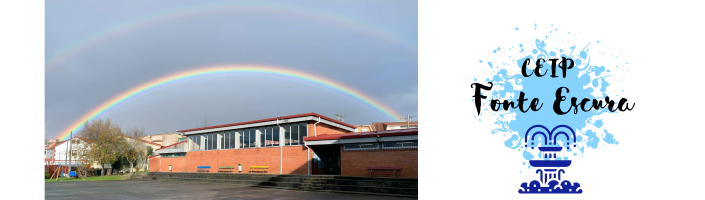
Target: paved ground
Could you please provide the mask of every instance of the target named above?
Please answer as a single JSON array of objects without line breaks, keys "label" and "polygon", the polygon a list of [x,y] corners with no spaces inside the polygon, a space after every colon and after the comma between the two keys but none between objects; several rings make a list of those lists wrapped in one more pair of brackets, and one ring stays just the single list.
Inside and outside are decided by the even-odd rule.
[{"label": "paved ground", "polygon": [[82,182],[65,182],[45,183],[45,198],[48,199],[280,199],[284,200],[307,199],[363,199],[367,200],[388,199],[410,199],[408,198],[355,194],[301,191],[280,189],[251,187],[242,187],[222,184],[200,183],[187,183],[144,181],[86,181]]}]

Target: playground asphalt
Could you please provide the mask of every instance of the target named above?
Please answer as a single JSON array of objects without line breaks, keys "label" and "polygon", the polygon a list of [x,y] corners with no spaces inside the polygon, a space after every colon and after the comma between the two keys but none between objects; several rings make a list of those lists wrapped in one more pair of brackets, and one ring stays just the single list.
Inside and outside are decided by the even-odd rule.
[{"label": "playground asphalt", "polygon": [[288,200],[305,199],[309,200],[316,199],[338,199],[342,200],[349,199],[382,200],[383,199],[411,199],[400,197],[326,192],[319,192],[292,190],[268,188],[235,186],[222,184],[202,183],[188,183],[166,182],[144,181],[124,181],[92,181],[70,182],[49,182],[45,183],[45,198],[48,199],[284,199]]}]

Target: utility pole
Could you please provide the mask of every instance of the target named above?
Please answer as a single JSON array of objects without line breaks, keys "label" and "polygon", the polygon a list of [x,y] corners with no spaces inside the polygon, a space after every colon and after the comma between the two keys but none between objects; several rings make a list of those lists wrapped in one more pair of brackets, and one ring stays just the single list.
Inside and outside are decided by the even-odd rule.
[{"label": "utility pole", "polygon": [[69,168],[69,173],[68,171],[69,175],[71,170],[71,165],[72,155],[73,157],[72,152],[72,130],[70,134],[69,145],[69,162],[68,166]]},{"label": "utility pole", "polygon": [[[65,153],[66,153],[67,159],[69,155],[69,149],[68,151],[69,145],[66,146],[67,149]],[[70,139],[66,141],[66,142],[70,144]],[[68,171],[67,172],[68,174]]]}]

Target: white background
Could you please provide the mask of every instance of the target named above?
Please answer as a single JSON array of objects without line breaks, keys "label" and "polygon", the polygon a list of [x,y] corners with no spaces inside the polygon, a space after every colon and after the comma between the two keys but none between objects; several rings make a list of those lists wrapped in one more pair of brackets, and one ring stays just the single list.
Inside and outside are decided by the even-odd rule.
[{"label": "white background", "polygon": [[[420,155],[420,197],[427,199],[517,199],[638,199],[704,199],[705,163],[701,145],[704,139],[702,82],[705,78],[704,41],[702,5],[672,1],[660,4],[646,3],[625,3],[584,1],[575,3],[526,1],[518,2],[452,2],[422,1],[419,5],[419,88],[420,116],[424,116]],[[487,64],[477,62],[493,49],[515,45],[522,39],[525,46],[534,42],[532,38],[521,38],[513,28],[519,27],[520,31],[532,28],[535,23],[544,26],[552,24],[563,30],[579,30],[593,37],[603,38],[612,46],[619,50],[619,60],[629,61],[625,82],[611,85],[626,90],[618,95],[636,103],[635,110],[610,116],[604,120],[605,125],[620,143],[586,150],[585,157],[574,161],[565,177],[581,184],[584,193],[579,195],[522,195],[517,193],[520,183],[538,179],[529,169],[519,173],[523,159],[516,152],[503,146],[504,136],[490,134],[492,128],[473,117],[476,113],[472,96],[475,90],[469,87],[477,76],[480,82],[489,77]]]},{"label": "white background", "polygon": [[[705,34],[702,29],[704,16],[700,4],[669,1],[662,3],[623,3],[586,1],[575,3],[529,1],[525,2],[482,4],[466,1],[453,2],[421,1],[419,5],[419,73],[420,115],[424,117],[420,157],[420,198],[425,199],[507,199],[511,198],[546,199],[616,199],[620,198],[677,199],[704,199],[703,191],[704,169],[701,144],[704,138],[702,128],[703,98],[701,86],[705,66],[702,61]],[[602,146],[571,166],[570,179],[580,182],[585,193],[578,195],[521,195],[517,193],[519,184],[534,177],[518,174],[516,154],[500,146],[504,138],[489,133],[490,128],[474,119],[470,85],[474,76],[483,74],[479,55],[513,40],[507,29],[534,23],[566,26],[577,24],[582,30],[607,39],[623,51],[619,56],[630,62],[630,70],[624,87],[629,89],[622,95],[637,103],[634,111],[619,114],[620,126],[607,124],[621,144],[614,146]],[[44,114],[44,7],[42,1],[13,1],[0,4],[0,64],[2,70],[0,78],[3,145],[3,161],[0,167],[3,198],[8,199],[43,199],[42,157]]]}]

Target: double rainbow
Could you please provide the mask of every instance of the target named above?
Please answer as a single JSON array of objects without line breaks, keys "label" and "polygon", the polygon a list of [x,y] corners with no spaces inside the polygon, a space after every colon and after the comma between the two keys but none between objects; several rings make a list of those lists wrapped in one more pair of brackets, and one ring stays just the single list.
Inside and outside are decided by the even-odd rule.
[{"label": "double rainbow", "polygon": [[185,18],[202,15],[206,15],[222,13],[249,12],[256,13],[267,12],[285,14],[296,16],[301,16],[328,21],[335,25],[344,27],[375,38],[384,41],[399,44],[417,53],[415,41],[413,42],[402,35],[391,31],[380,25],[376,25],[372,23],[340,14],[318,9],[303,7],[291,4],[256,2],[251,3],[239,2],[225,2],[221,3],[206,4],[202,3],[152,13],[148,15],[141,16],[117,25],[109,27],[53,53],[46,60],[46,68],[47,72],[53,69],[60,63],[68,59],[97,45],[119,36],[153,25]]},{"label": "double rainbow", "polygon": [[70,126],[60,133],[58,138],[62,140],[69,139],[71,132],[78,132],[83,127],[84,123],[93,119],[110,110],[120,104],[136,96],[161,86],[187,79],[211,75],[237,73],[250,73],[274,75],[289,78],[299,79],[321,85],[340,92],[360,101],[374,108],[394,121],[399,121],[399,114],[395,112],[391,109],[361,92],[349,87],[328,79],[309,73],[282,68],[269,66],[251,65],[227,65],[225,66],[218,66],[195,69],[173,74],[156,79],[140,85],[122,93],[107,101],[92,110],[77,120]]}]

